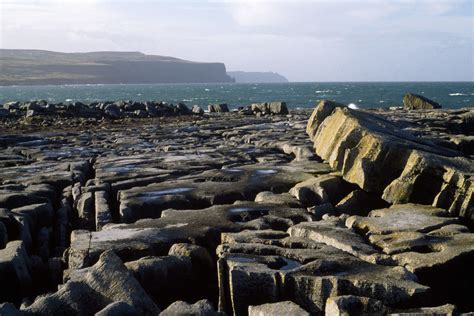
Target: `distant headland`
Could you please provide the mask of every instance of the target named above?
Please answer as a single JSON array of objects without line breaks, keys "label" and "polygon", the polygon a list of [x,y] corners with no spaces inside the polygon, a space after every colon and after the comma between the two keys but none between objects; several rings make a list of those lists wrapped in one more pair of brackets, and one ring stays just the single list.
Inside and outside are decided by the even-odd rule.
[{"label": "distant headland", "polygon": [[200,83],[233,82],[234,80],[227,74],[225,64],[216,62],[194,62],[166,56],[148,55],[138,52],[113,52],[109,51],[82,53],[65,53],[41,50],[0,49],[0,64],[2,70],[0,74],[0,85],[30,85],[61,84],[89,84],[152,83]]},{"label": "distant headland", "polygon": [[240,83],[287,83],[289,80],[280,74],[273,72],[256,72],[234,71],[228,71],[227,74],[236,80],[234,81]]}]

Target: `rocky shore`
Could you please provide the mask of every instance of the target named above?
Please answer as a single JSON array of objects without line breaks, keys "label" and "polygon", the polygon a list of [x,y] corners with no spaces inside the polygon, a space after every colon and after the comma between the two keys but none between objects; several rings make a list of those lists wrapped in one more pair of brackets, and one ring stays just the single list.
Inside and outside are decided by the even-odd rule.
[{"label": "rocky shore", "polygon": [[353,315],[357,314],[394,315],[450,315],[474,311],[474,180],[474,109],[449,110],[406,105],[406,109],[382,110],[355,110],[331,101],[322,101],[312,110],[288,110],[284,102],[261,103],[230,111],[226,104],[210,105],[206,114],[202,108],[154,102],[142,103],[127,101],[86,104],[56,104],[41,101],[28,103],[10,102],[0,110],[0,315]]}]

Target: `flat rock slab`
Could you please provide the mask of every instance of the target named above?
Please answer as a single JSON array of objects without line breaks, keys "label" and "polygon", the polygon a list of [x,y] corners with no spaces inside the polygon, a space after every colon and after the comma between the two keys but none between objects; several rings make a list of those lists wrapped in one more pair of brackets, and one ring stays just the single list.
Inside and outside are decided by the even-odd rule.
[{"label": "flat rock slab", "polygon": [[288,208],[284,206],[251,202],[230,205],[220,205],[198,210],[168,210],[163,213],[161,218],[140,220],[133,224],[124,224],[106,225],[101,231],[93,232],[82,230],[73,231],[71,238],[71,246],[69,250],[69,268],[75,269],[89,266],[94,263],[102,252],[108,249],[112,249],[125,261],[135,260],[144,256],[165,255],[173,244],[183,242],[189,242],[201,245],[213,251],[220,242],[220,232],[234,232],[250,228],[256,229],[276,227],[286,230],[290,226],[303,221],[311,220],[311,216],[303,209]]},{"label": "flat rock slab", "polygon": [[467,297],[473,290],[474,276],[470,268],[474,262],[474,234],[470,233],[467,227],[460,225],[458,218],[442,217],[449,214],[445,211],[434,207],[409,204],[395,205],[390,208],[372,211],[368,217],[351,216],[345,223],[361,234],[366,236],[371,244],[376,248],[391,256],[391,260],[396,264],[404,267],[417,275],[422,283],[429,285],[439,302],[455,302],[465,309],[472,309],[474,306]]},{"label": "flat rock slab", "polygon": [[275,193],[285,192],[295,184],[311,177],[311,174],[301,171],[294,171],[290,172],[278,167],[271,168],[267,165],[255,165],[227,169],[206,171],[202,173],[187,176],[157,184],[126,190],[119,192],[120,212],[121,222],[130,223],[142,218],[159,218],[163,210],[170,208],[179,209],[202,208],[217,204],[228,204],[238,200],[254,200],[258,193],[264,191],[271,191]]},{"label": "flat rock slab", "polygon": [[288,230],[290,236],[295,237],[307,238],[317,242],[326,244],[351,254],[365,261],[373,263],[388,263],[390,257],[386,255],[381,254],[375,249],[371,245],[367,244],[363,238],[352,230],[341,225],[338,220],[322,220],[324,221],[312,222],[304,222],[291,227]]},{"label": "flat rock slab", "polygon": [[450,224],[458,223],[457,218],[441,217],[450,215],[445,211],[435,207],[412,204],[403,204],[399,205],[395,205],[389,208],[371,211],[368,217],[354,216],[350,217],[347,221],[347,225],[362,233],[369,234],[379,234],[383,235],[398,232],[428,232]]},{"label": "flat rock slab", "polygon": [[294,315],[309,316],[310,314],[299,306],[291,301],[282,301],[284,302],[271,303],[254,306],[249,306],[248,311],[248,316],[269,316],[281,314],[279,315]]},{"label": "flat rock slab", "polygon": [[[389,267],[368,263],[336,248],[323,244],[313,242],[312,257],[302,256],[307,249],[284,248],[276,245],[253,243],[237,243],[223,244],[218,248],[219,266],[220,308],[230,313],[238,314],[245,313],[248,305],[257,305],[289,299],[311,313],[320,313],[324,311],[326,299],[332,296],[352,294],[365,296],[380,300],[392,306],[407,304],[426,298],[428,288],[416,282],[416,276],[401,267]],[[277,239],[275,234],[272,239]]]}]

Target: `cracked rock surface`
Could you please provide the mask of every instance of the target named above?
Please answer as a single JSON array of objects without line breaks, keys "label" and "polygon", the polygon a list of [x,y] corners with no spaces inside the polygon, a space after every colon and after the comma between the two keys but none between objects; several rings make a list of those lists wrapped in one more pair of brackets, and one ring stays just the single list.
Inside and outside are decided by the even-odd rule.
[{"label": "cracked rock surface", "polygon": [[[174,116],[139,118],[141,114],[161,107],[130,103],[100,108],[111,116],[117,111],[130,114],[128,119],[98,120],[79,124],[60,106],[61,119],[43,124],[26,126],[8,121],[0,137],[0,315],[290,315],[411,314],[450,314],[474,310],[472,295],[474,291],[474,238],[472,232],[472,171],[471,142],[472,122],[469,110],[386,111],[376,110],[353,111],[339,104],[326,101],[318,105],[312,114],[304,110],[291,110],[289,115],[261,115],[276,110],[255,108],[259,116],[222,111]],[[89,115],[91,108],[82,106],[82,114]]]}]

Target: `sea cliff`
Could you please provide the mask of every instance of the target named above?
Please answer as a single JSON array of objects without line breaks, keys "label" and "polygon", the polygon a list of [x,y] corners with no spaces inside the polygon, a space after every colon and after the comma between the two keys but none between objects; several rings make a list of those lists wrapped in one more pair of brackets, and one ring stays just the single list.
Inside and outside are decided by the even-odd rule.
[{"label": "sea cliff", "polygon": [[62,84],[87,84],[152,83],[198,83],[233,82],[232,78],[227,75],[225,65],[221,63],[213,63],[193,62],[165,56],[147,55],[137,52],[103,52],[81,53],[64,53],[36,50],[24,50],[0,49],[0,64],[2,70],[0,74],[0,85],[31,85]]}]

